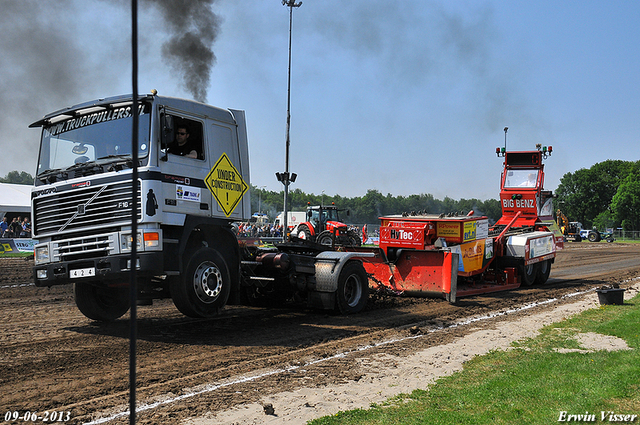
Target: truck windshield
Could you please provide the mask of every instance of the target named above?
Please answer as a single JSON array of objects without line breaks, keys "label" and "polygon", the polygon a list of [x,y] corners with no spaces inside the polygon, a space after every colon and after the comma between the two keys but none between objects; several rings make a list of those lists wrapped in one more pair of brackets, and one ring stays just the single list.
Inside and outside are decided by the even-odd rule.
[{"label": "truck windshield", "polygon": [[506,173],[506,177],[504,183],[504,188],[523,188],[521,187],[530,188],[535,188],[537,184],[538,174],[539,170],[535,169],[509,169]]},{"label": "truck windshield", "polygon": [[[42,138],[40,147],[38,168],[36,173],[39,177],[57,172],[62,172],[70,168],[81,169],[83,164],[101,166],[115,162],[128,163],[131,167],[131,140],[133,121],[131,110],[131,103],[120,105],[116,108],[99,107],[89,108],[82,114],[43,127]],[[150,118],[150,104],[140,104],[138,143],[139,157],[143,165],[147,162],[149,148]]]}]

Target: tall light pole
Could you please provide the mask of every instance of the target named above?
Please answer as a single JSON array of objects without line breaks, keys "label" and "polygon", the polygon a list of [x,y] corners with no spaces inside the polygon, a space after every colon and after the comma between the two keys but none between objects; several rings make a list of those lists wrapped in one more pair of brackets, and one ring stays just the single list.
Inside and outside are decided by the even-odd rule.
[{"label": "tall light pole", "polygon": [[289,44],[288,67],[287,109],[286,134],[285,173],[275,173],[278,180],[284,184],[284,203],[283,226],[283,240],[287,241],[288,221],[288,188],[289,184],[295,182],[297,175],[294,173],[289,174],[289,161],[290,139],[290,96],[291,74],[291,55],[292,33],[292,11],[294,7],[296,8],[301,6],[302,2],[295,3],[295,0],[282,0],[282,4],[290,9]]}]

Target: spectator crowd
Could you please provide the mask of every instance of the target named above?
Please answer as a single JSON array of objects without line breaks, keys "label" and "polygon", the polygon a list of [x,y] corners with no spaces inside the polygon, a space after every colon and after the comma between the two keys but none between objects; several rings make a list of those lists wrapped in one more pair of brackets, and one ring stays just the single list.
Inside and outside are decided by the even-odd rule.
[{"label": "spectator crowd", "polygon": [[31,224],[28,217],[24,217],[19,216],[13,218],[10,223],[7,217],[8,216],[4,216],[0,225],[0,237],[5,238],[27,238],[31,237]]},{"label": "spectator crowd", "polygon": [[236,223],[237,231],[237,236],[242,237],[280,237],[283,235],[282,230],[282,226],[276,226],[273,224],[268,223],[260,225],[254,223],[246,222]]}]

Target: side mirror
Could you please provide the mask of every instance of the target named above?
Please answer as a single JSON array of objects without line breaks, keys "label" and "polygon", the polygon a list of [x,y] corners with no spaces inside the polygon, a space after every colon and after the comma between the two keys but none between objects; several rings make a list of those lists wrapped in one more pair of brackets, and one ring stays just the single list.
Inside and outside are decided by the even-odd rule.
[{"label": "side mirror", "polygon": [[169,144],[173,141],[174,131],[174,126],[173,117],[163,112],[161,115],[162,128],[161,135],[161,150],[163,154],[160,158],[161,161],[167,161],[168,155],[166,151]]}]

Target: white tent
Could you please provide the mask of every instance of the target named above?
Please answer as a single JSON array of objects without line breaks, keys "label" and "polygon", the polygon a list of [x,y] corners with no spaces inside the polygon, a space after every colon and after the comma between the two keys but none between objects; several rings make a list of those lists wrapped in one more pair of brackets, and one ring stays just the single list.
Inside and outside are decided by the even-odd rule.
[{"label": "white tent", "polygon": [[30,214],[31,205],[30,204],[32,185],[22,185],[16,184],[0,183],[0,218],[4,216],[7,213],[17,213]]}]

